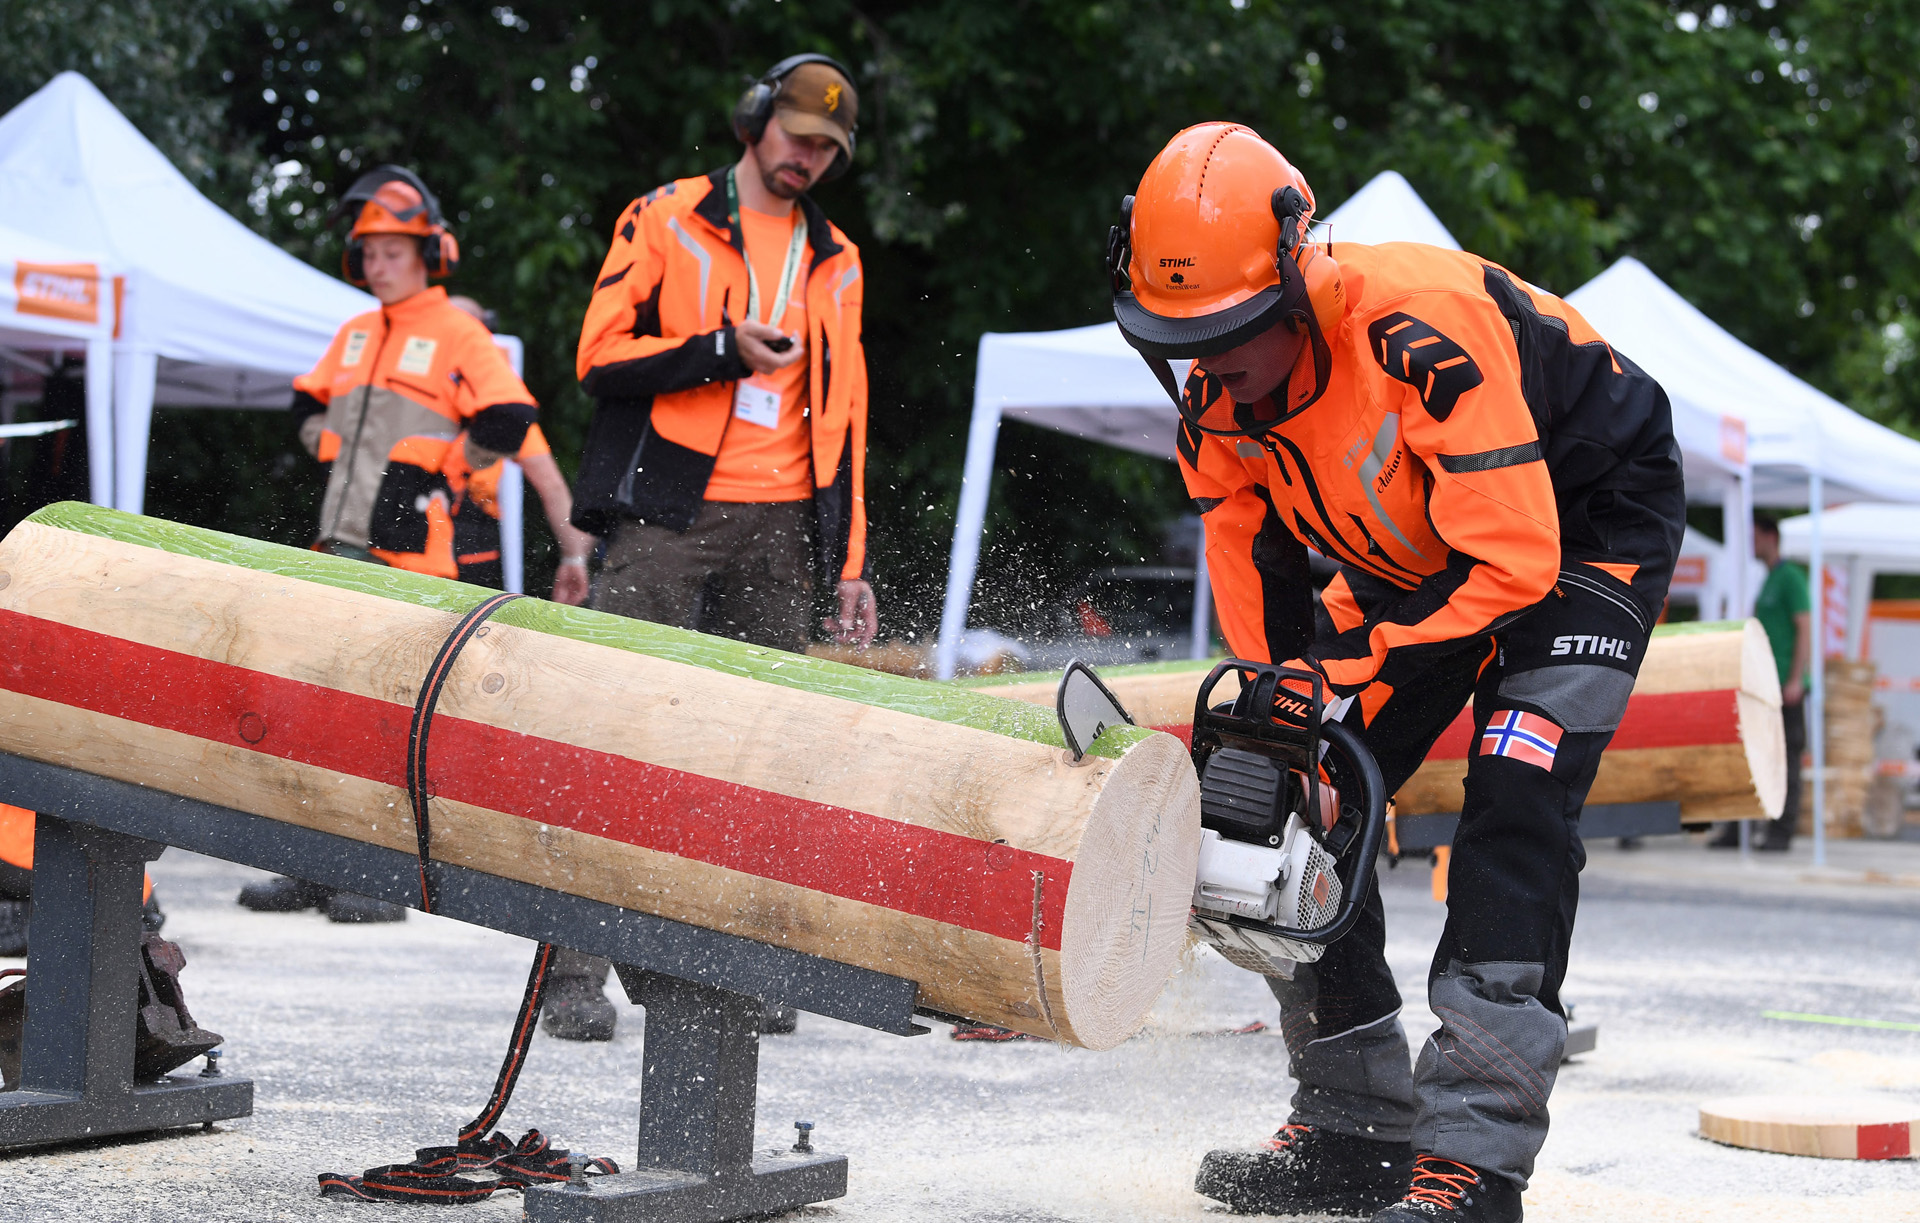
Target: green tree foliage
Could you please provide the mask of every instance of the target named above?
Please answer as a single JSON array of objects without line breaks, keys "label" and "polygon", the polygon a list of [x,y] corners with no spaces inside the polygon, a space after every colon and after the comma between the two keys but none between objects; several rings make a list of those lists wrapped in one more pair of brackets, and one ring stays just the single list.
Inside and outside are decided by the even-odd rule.
[{"label": "green tree foliage", "polygon": [[[1382,168],[1400,169],[1466,246],[1557,292],[1572,290],[1621,254],[1636,254],[1729,329],[1841,398],[1904,428],[1920,424],[1915,186],[1920,154],[1920,1],[1754,0],[1728,5],[1637,0],[1301,0],[913,0],[652,0],[648,5],[450,0],[254,0],[204,9],[220,26],[149,23],[120,40],[204,90],[187,102],[150,105],[148,87],[95,78],[149,133],[189,131],[180,115],[224,115],[225,130],[161,143],[179,158],[240,144],[256,150],[246,182],[212,185],[222,202],[303,257],[338,266],[330,203],[360,170],[389,159],[418,167],[447,202],[467,256],[454,287],[483,299],[528,343],[530,375],[564,466],[574,465],[589,408],[571,378],[578,320],[614,218],[635,194],[737,157],[726,114],[750,76],[794,49],[827,50],[852,64],[864,98],[856,171],[817,194],[868,261],[867,336],[875,397],[870,509],[890,628],[925,632],[933,623],[958,487],[979,333],[1083,325],[1108,318],[1100,254],[1119,199],[1172,132],[1204,118],[1244,120],[1275,141],[1314,183],[1323,215]],[[1183,499],[1172,467],[1013,424],[1003,428],[981,594],[987,617],[1008,621],[1088,567],[1152,557]],[[107,38],[47,16],[63,7],[13,0],[50,32],[27,65],[0,68],[10,98],[59,65],[85,66]]]}]

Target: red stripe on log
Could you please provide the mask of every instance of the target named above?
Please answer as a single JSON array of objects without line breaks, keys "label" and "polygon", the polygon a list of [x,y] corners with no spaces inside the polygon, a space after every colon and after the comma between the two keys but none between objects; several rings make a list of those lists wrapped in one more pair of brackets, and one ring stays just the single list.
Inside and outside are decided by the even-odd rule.
[{"label": "red stripe on log", "polygon": [[[1620,725],[1609,744],[1609,751],[1738,744],[1740,740],[1736,693],[1732,689],[1637,695],[1631,697]],[[1472,741],[1472,718],[1470,707],[1448,725],[1427,755],[1426,761],[1467,759]],[[1190,743],[1191,723],[1153,727]]]},{"label": "red stripe on log", "polygon": [[[1070,861],[439,714],[429,741],[433,795],[1017,941],[1032,933],[1033,874],[1044,871],[1043,946],[1059,951]],[[410,707],[150,646],[0,608],[0,629],[11,645],[0,665],[0,687],[19,693],[404,789]]]},{"label": "red stripe on log", "polygon": [[1910,1122],[1895,1122],[1891,1123],[1861,1125],[1857,1129],[1857,1158],[1863,1160],[1906,1159],[1911,1153]]}]

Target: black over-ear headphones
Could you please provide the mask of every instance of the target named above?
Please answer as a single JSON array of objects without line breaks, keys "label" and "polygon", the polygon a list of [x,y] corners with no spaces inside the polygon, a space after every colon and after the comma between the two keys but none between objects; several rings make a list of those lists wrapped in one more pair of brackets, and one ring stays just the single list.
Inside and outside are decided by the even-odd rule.
[{"label": "black over-ear headphones", "polygon": [[[734,110],[732,123],[734,132],[741,141],[750,145],[758,144],[772,116],[775,97],[784,78],[803,65],[817,63],[831,67],[852,83],[852,73],[835,58],[819,53],[802,53],[785,58],[774,65],[743,93]],[[849,168],[850,156],[848,150],[841,150],[819,180],[824,183],[840,177]],[[857,127],[848,131],[849,149],[857,149]]]},{"label": "black over-ear headphones", "polygon": [[[422,203],[416,208],[395,214],[398,220],[409,221],[424,209],[431,232],[420,236],[420,252],[430,280],[451,276],[458,266],[459,252],[457,241],[447,229],[439,201],[415,173],[404,167],[388,164],[378,167],[357,179],[342,197],[334,212],[335,219],[351,210],[374,200],[380,188],[391,182],[401,182],[419,193]],[[357,285],[365,285],[363,246],[361,240],[349,237],[343,257],[343,269],[348,280]]]}]

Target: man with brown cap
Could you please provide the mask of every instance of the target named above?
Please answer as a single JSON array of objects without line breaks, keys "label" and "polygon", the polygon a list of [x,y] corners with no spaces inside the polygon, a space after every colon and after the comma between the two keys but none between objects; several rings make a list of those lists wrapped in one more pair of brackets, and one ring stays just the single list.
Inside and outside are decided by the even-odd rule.
[{"label": "man with brown cap", "polygon": [[[606,541],[606,559],[591,603],[598,609],[797,652],[807,646],[815,574],[834,585],[835,607],[824,626],[837,640],[866,645],[878,629],[869,573],[864,496],[868,380],[861,340],[862,269],[856,248],[805,193],[846,170],[854,152],[859,98],[846,68],[825,55],[802,54],[780,61],[749,88],[734,109],[733,128],[747,149],[736,164],[658,187],[621,212],[583,324],[576,368],[596,407],[574,492],[573,525]],[[610,1039],[615,1013],[603,994],[607,963],[563,952],[548,989],[547,1031],[573,1039]]]}]

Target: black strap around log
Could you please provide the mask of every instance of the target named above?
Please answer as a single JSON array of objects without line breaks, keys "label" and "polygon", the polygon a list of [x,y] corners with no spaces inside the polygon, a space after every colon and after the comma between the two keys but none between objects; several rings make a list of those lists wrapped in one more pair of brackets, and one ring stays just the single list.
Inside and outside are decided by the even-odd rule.
[{"label": "black strap around log", "polygon": [[[481,1113],[460,1130],[455,1146],[420,1148],[413,1163],[378,1166],[358,1176],[330,1172],[319,1175],[321,1196],[444,1204],[476,1203],[501,1190],[523,1190],[531,1184],[569,1180],[568,1151],[554,1149],[538,1130],[529,1130],[517,1144],[502,1132],[489,1133],[507,1107],[523,1066],[540,1012],[544,986],[557,948],[542,942],[537,948],[509,1046],[491,1094]],[[428,869],[430,856],[429,793],[426,775],[428,736],[438,697],[462,648],[496,610],[522,596],[506,592],[489,598],[466,613],[442,645],[422,685],[409,732],[406,784],[416,824],[422,911],[432,913],[438,905]],[[597,1176],[618,1172],[615,1162],[598,1156],[587,1161],[584,1171]]]},{"label": "black strap around log", "polygon": [[416,828],[422,912],[433,913],[437,911],[436,894],[427,870],[430,857],[429,792],[426,771],[429,733],[438,698],[461,650],[495,611],[522,596],[511,592],[492,595],[467,613],[444,641],[424,679],[413,711],[407,748],[406,783]]}]

